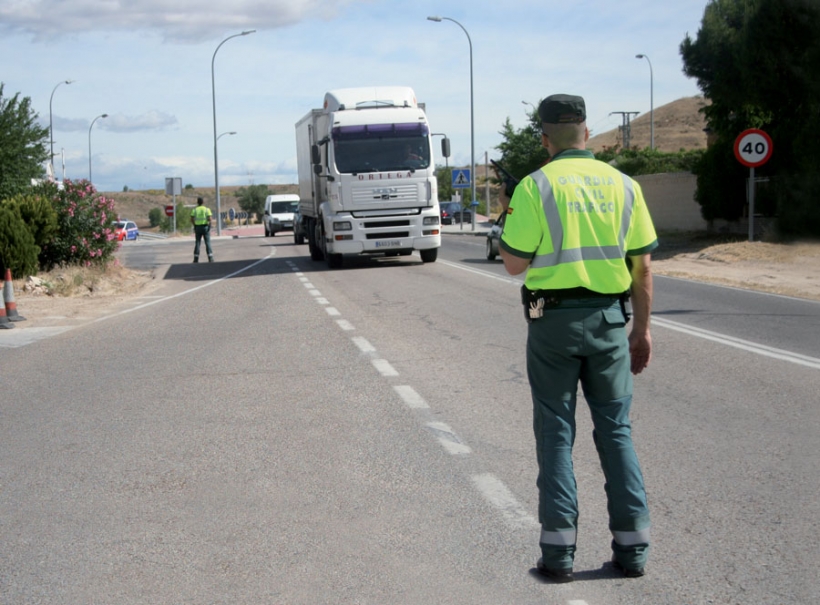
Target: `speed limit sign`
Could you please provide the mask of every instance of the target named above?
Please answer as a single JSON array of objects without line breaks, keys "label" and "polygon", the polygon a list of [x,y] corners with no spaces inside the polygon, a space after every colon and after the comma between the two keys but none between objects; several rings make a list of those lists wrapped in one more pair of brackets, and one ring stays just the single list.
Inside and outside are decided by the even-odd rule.
[{"label": "speed limit sign", "polygon": [[772,141],[768,134],[761,130],[757,129],[747,129],[740,134],[737,138],[734,145],[734,152],[738,161],[745,166],[752,168],[761,166],[767,162],[771,157],[773,146]]}]

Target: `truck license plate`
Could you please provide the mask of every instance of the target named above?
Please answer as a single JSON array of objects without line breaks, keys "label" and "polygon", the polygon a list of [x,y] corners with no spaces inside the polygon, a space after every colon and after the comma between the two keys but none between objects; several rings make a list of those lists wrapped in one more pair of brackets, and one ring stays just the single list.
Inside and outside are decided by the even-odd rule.
[{"label": "truck license plate", "polygon": [[378,241],[375,243],[376,247],[401,247],[401,240],[385,240],[383,241]]}]

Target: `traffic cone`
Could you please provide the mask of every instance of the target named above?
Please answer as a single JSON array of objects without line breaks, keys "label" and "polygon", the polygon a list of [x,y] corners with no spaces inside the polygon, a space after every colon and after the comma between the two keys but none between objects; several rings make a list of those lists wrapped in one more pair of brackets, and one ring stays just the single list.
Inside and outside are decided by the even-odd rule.
[{"label": "traffic cone", "polygon": [[0,329],[10,329],[15,327],[13,323],[10,322],[6,314],[5,306],[0,306]]},{"label": "traffic cone", "polygon": [[5,278],[3,290],[4,302],[4,313],[8,321],[13,322],[26,320],[26,318],[19,315],[14,297],[12,277],[11,274],[11,270],[7,268],[5,274]]}]

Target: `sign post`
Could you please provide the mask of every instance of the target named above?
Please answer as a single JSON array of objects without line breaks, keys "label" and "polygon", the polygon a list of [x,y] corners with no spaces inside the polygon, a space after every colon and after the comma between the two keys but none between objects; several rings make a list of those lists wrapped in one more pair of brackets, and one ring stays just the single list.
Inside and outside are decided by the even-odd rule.
[{"label": "sign post", "polygon": [[764,164],[770,159],[773,149],[773,143],[768,134],[758,129],[747,129],[738,136],[734,145],[735,156],[739,162],[750,169],[748,189],[749,211],[749,222],[748,237],[749,241],[754,241],[754,208],[755,186],[755,168]]},{"label": "sign post", "polygon": [[175,235],[176,229],[176,211],[175,213],[176,204],[175,200],[176,196],[181,194],[181,177],[166,177],[165,184],[166,195],[173,195],[173,232]]},{"label": "sign post", "polygon": [[[453,169],[452,174],[452,187],[455,189],[467,189],[471,187],[472,177],[470,168],[461,168],[459,169]],[[460,228],[463,231],[463,210],[461,213]]]}]

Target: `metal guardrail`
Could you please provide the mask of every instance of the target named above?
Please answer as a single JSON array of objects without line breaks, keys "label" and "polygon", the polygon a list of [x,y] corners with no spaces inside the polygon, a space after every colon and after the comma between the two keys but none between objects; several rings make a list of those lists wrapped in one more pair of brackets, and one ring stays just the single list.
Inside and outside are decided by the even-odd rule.
[{"label": "metal guardrail", "polygon": [[139,238],[158,239],[166,239],[169,237],[165,234],[156,233],[150,232],[140,232]]}]

